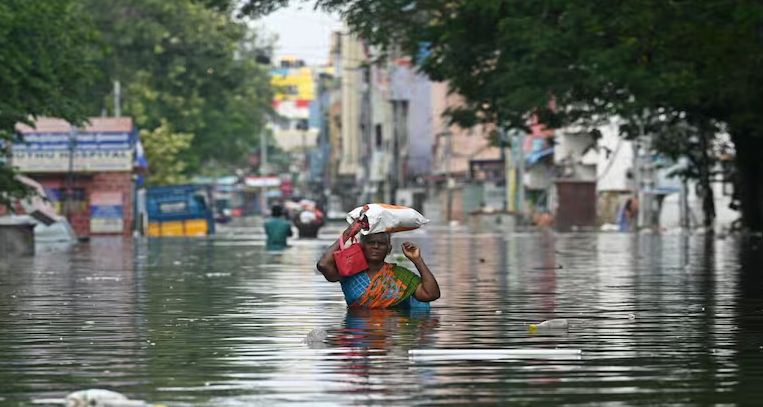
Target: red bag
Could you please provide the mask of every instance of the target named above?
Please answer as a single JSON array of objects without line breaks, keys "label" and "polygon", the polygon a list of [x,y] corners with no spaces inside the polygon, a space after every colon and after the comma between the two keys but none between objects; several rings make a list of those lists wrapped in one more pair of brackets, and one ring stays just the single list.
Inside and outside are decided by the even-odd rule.
[{"label": "red bag", "polygon": [[338,272],[341,277],[348,277],[368,269],[368,265],[360,245],[356,243],[354,235],[349,246],[344,246],[344,237],[342,234],[339,239],[339,250],[333,252],[333,256]]}]

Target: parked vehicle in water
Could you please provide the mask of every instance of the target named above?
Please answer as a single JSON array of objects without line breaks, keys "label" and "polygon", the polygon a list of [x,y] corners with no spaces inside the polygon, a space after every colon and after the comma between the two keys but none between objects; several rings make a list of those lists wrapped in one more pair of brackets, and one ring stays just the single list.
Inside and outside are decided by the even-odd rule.
[{"label": "parked vehicle in water", "polygon": [[147,190],[146,208],[148,215],[148,237],[184,236],[201,236],[213,234],[215,230],[213,212],[210,204],[208,187],[196,185],[174,185],[170,186],[152,187]]},{"label": "parked vehicle in water", "polygon": [[30,224],[34,225],[34,238],[36,243],[76,243],[78,239],[67,219],[61,216],[55,216],[55,222],[48,224],[41,222],[30,215],[9,215],[0,219],[0,223],[7,224]]},{"label": "parked vehicle in water", "polygon": [[28,177],[17,174],[16,179],[31,189],[34,193],[27,198],[19,200],[15,208],[19,212],[0,216],[0,224],[29,224],[34,225],[34,241],[38,243],[76,243],[78,239],[68,220],[64,217],[56,214],[54,207],[50,202],[44,189],[40,183]]}]

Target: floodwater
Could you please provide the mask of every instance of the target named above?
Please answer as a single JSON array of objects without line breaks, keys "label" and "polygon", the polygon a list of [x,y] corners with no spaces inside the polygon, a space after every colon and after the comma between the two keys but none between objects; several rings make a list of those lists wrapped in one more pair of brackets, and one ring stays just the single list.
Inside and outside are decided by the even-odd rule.
[{"label": "floodwater", "polygon": [[[406,238],[419,244],[444,293],[428,313],[387,310],[351,312],[345,306],[339,285],[326,282],[313,268],[316,261],[335,233],[328,229],[319,240],[297,240],[284,253],[266,253],[261,231],[242,229],[207,239],[130,240],[98,239],[72,248],[40,245],[36,257],[0,260],[0,405],[41,405],[81,389],[106,388],[140,400],[172,406],[324,405],[515,404],[698,404],[757,405],[763,397],[763,243],[752,238],[669,235],[514,233],[474,233],[464,228],[430,228],[406,233]],[[452,360],[420,360],[409,356],[410,349],[580,349],[583,355],[571,358]],[[569,332],[529,333],[527,324],[553,318],[568,319]],[[304,341],[313,330],[325,330],[325,340]],[[401,261],[398,237],[391,261]]]}]

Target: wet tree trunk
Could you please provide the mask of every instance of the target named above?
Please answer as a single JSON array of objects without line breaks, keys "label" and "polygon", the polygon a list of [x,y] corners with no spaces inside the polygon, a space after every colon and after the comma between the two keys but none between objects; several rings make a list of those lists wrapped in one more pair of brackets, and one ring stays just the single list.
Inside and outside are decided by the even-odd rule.
[{"label": "wet tree trunk", "polygon": [[716,215],[714,197],[711,182],[712,167],[713,163],[709,154],[709,141],[713,134],[705,128],[700,128],[700,143],[701,153],[699,165],[699,182],[702,192],[702,204],[704,217],[703,220],[703,226],[709,231],[713,231],[714,222]]},{"label": "wet tree trunk", "polygon": [[737,180],[735,187],[738,187],[738,198],[740,203],[743,225],[747,230],[759,232],[763,232],[763,139],[744,132],[734,132],[732,136],[736,152]]}]

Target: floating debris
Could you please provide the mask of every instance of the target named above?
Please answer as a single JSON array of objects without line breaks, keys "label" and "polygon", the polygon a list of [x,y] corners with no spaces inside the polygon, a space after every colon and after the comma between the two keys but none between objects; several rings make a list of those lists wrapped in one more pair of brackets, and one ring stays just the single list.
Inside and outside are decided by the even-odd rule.
[{"label": "floating debris", "polygon": [[132,400],[120,393],[113,391],[102,389],[88,389],[74,392],[69,394],[63,402],[68,407],[164,407],[163,405],[157,404],[150,404],[140,400]]},{"label": "floating debris", "polygon": [[325,347],[325,342],[328,335],[325,329],[319,328],[315,328],[309,332],[303,340],[304,343],[308,345],[308,347],[315,349],[316,348],[321,348]]},{"label": "floating debris", "polygon": [[409,351],[409,359],[416,361],[435,361],[458,360],[496,360],[529,359],[580,359],[582,354],[581,349],[415,349]]},{"label": "floating debris", "polygon": [[567,319],[553,319],[545,321],[538,324],[529,324],[528,329],[529,333],[552,332],[567,332],[569,325]]}]

